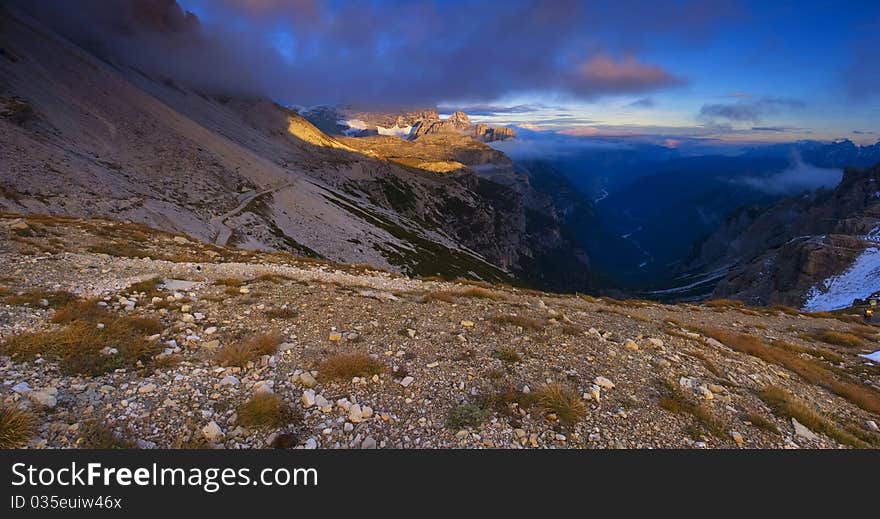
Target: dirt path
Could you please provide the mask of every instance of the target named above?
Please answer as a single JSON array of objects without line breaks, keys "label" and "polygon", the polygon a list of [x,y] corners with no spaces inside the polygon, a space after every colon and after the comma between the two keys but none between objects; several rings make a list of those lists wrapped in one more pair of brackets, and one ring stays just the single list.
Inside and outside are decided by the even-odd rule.
[{"label": "dirt path", "polygon": [[213,242],[219,246],[225,246],[232,234],[232,229],[226,225],[226,220],[238,214],[246,209],[251,202],[261,197],[295,185],[298,181],[291,181],[278,186],[260,191],[252,191],[248,193],[240,204],[230,211],[211,219],[210,223],[217,232]]}]

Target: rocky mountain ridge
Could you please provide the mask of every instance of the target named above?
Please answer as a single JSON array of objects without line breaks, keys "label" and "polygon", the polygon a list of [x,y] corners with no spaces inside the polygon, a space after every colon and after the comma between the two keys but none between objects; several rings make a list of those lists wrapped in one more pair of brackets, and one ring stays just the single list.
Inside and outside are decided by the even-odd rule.
[{"label": "rocky mountain ridge", "polygon": [[853,299],[866,296],[880,289],[880,278],[872,274],[870,268],[853,292],[840,292],[835,301],[812,307],[810,301],[818,297],[827,298],[843,289],[839,283],[835,286],[834,279],[851,270],[859,258],[876,248],[878,231],[880,227],[880,165],[865,169],[847,168],[840,183],[834,190],[816,192],[785,200],[765,210],[747,208],[738,212],[698,246],[688,267],[709,270],[724,268],[730,270],[715,288],[714,296],[741,299],[751,304],[785,304],[791,306],[826,310],[850,305]]}]

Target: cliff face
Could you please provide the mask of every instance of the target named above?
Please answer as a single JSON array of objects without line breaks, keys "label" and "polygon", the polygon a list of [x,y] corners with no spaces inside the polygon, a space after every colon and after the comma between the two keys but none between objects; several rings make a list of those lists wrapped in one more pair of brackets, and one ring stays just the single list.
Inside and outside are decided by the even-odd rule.
[{"label": "cliff face", "polygon": [[[816,193],[785,200],[765,210],[747,209],[737,213],[696,248],[689,267],[707,270],[728,267],[730,271],[714,290],[714,296],[738,298],[754,304],[784,304],[797,307],[810,306],[814,309],[823,309],[810,304],[815,298],[841,288],[834,280],[849,272],[866,251],[877,246],[877,234],[880,227],[880,165],[867,169],[847,169],[839,185],[833,191]],[[880,288],[873,277],[867,276],[862,285],[867,294]],[[840,295],[840,305],[849,296]]]}]

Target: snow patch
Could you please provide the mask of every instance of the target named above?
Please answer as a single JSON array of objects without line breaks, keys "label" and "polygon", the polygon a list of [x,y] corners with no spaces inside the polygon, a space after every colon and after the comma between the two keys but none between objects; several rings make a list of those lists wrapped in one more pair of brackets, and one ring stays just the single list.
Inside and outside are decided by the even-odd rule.
[{"label": "snow patch", "polygon": [[846,271],[839,275],[830,277],[812,287],[806,294],[806,301],[803,307],[803,311],[830,311],[850,307],[855,299],[863,299],[880,289],[880,248],[874,247],[868,247],[860,254]]},{"label": "snow patch", "polygon": [[867,359],[877,363],[880,363],[880,350],[879,350],[869,354],[859,354],[859,356]]},{"label": "snow patch", "polygon": [[396,125],[394,127],[388,128],[377,126],[372,126],[361,120],[357,119],[352,119],[350,120],[338,121],[338,124],[350,127],[342,133],[348,135],[355,135],[364,130],[375,128],[379,135],[405,137],[407,137],[411,134],[412,126],[400,127]]}]

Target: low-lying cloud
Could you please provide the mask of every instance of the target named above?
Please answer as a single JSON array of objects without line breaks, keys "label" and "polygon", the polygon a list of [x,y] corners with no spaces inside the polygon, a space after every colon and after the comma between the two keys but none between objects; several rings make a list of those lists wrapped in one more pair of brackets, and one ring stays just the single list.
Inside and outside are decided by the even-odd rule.
[{"label": "low-lying cloud", "polygon": [[833,188],[841,181],[843,174],[842,169],[832,168],[822,168],[803,162],[799,154],[794,154],[791,166],[783,171],[766,177],[747,177],[740,179],[742,183],[764,193],[776,195],[791,195],[823,188]]}]

